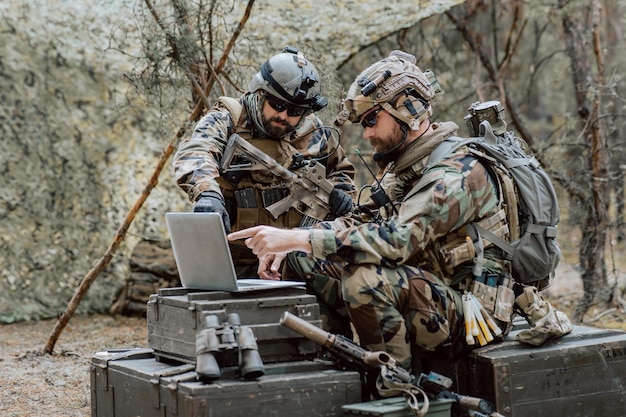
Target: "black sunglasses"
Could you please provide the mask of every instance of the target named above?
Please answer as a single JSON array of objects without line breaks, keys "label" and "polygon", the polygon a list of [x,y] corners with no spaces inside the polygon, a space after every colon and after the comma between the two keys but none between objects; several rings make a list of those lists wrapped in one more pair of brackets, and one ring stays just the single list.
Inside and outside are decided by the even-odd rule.
[{"label": "black sunglasses", "polygon": [[280,113],[286,110],[289,117],[293,117],[302,116],[310,108],[290,104],[269,94],[266,94],[266,100],[270,107],[276,111]]},{"label": "black sunglasses", "polygon": [[380,107],[373,111],[372,111],[362,118],[360,124],[365,128],[370,127],[370,128],[375,126],[377,122],[377,116],[379,112],[384,108]]}]

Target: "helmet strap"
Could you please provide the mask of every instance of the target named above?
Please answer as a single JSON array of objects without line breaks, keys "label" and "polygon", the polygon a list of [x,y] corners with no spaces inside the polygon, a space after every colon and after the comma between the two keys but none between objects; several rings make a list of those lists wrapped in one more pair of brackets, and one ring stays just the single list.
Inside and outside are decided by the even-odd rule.
[{"label": "helmet strap", "polygon": [[412,130],[419,130],[420,121],[417,119],[413,119],[408,117],[393,107],[390,103],[386,102],[381,104],[381,107],[401,122],[408,126]]},{"label": "helmet strap", "polygon": [[[413,117],[410,117],[406,114],[398,110],[391,103],[397,103],[398,96],[389,102],[382,103],[381,105],[387,112],[391,114],[400,121],[405,123],[412,130],[419,130],[422,121],[428,118],[431,113],[430,106],[428,102],[413,95],[410,95],[404,92],[406,99],[402,104]],[[413,97],[417,100],[410,101],[408,97]]]}]

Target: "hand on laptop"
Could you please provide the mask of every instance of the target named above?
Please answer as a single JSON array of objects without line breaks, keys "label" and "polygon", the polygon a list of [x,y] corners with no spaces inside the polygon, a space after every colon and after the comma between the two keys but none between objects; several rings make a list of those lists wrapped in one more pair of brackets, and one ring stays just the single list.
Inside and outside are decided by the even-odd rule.
[{"label": "hand on laptop", "polygon": [[271,254],[264,257],[259,261],[259,267],[257,271],[258,274],[261,279],[272,280],[281,280],[281,274],[279,271],[282,262],[285,258],[287,254],[285,253],[280,253],[278,254]]},{"label": "hand on laptop", "polygon": [[261,260],[269,255],[276,254],[285,254],[294,251],[299,251],[311,253],[312,249],[309,239],[309,231],[306,229],[281,229],[269,226],[257,226],[231,233],[227,236],[229,241],[241,239],[245,239],[246,246]]},{"label": "hand on laptop", "polygon": [[224,203],[223,197],[218,193],[214,191],[204,192],[200,193],[200,196],[194,204],[193,208],[193,212],[212,212],[219,213],[222,217],[223,222],[226,233],[230,233],[230,219]]}]

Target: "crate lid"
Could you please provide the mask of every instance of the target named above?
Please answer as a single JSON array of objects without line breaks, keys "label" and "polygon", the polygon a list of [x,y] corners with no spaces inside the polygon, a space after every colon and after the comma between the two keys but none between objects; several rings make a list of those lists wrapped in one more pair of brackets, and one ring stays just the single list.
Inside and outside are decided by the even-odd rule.
[{"label": "crate lid", "polygon": [[[404,397],[394,397],[373,401],[346,405],[342,406],[343,416],[368,416],[401,417],[414,417],[415,414],[408,408]],[[428,411],[424,417],[450,417],[451,404],[455,401],[451,399],[434,399],[429,401]],[[419,402],[420,408],[423,403]]]}]

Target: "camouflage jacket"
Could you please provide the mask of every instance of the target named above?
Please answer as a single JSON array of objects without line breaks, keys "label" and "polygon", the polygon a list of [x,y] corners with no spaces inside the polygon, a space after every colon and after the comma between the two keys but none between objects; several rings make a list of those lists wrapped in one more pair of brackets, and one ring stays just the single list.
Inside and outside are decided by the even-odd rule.
[{"label": "camouflage jacket", "polygon": [[[222,193],[217,181],[220,176],[219,166],[222,153],[231,134],[235,132],[245,131],[252,132],[252,137],[255,137],[253,126],[244,107],[242,114],[238,121],[234,121],[229,111],[218,103],[197,124],[191,136],[180,144],[173,161],[174,174],[178,185],[187,193],[191,201],[195,201],[200,193],[204,191],[215,191]],[[320,129],[323,125],[320,119],[312,113],[292,135],[279,141],[283,147],[294,149],[306,158],[324,157],[338,145],[336,139],[329,134],[328,129]],[[332,182],[337,184],[342,183],[349,184],[354,188],[354,167],[347,159],[345,150],[340,146],[332,156],[322,161],[327,170],[327,176]]]},{"label": "camouflage jacket", "polygon": [[[397,213],[380,222],[364,222],[351,218],[322,223],[310,231],[314,257],[346,262],[350,264],[373,264],[390,267],[396,267],[404,264],[421,267],[439,275],[447,275],[433,258],[440,255],[432,253],[438,250],[450,236],[455,236],[466,224],[490,217],[501,210],[497,187],[485,168],[476,158],[468,154],[466,148],[460,148],[457,152],[423,171],[429,154],[409,162],[401,161],[407,152],[406,150],[390,168],[390,175],[382,184],[396,205]],[[419,139],[418,146],[429,142],[439,144],[447,137],[455,134],[458,126],[452,122],[442,123],[433,123],[433,132]]]},{"label": "camouflage jacket", "polygon": [[[181,142],[173,160],[173,168],[177,184],[187,193],[190,201],[195,201],[203,191],[216,191],[225,197],[230,212],[229,201],[234,200],[232,192],[246,188],[254,188],[258,198],[258,190],[277,187],[281,181],[268,171],[252,172],[245,172],[238,176],[235,184],[220,172],[220,162],[229,137],[235,132],[286,167],[291,164],[291,156],[299,152],[305,159],[320,158],[320,163],[326,167],[326,176],[334,185],[343,184],[347,186],[350,194],[355,195],[353,164],[347,159],[345,151],[317,116],[313,114],[308,115],[291,135],[282,139],[267,138],[259,137],[255,130],[241,98],[240,99],[240,116],[235,121],[225,102],[220,100],[197,124],[191,136]],[[292,227],[299,224],[296,219],[273,221],[259,210],[254,214],[246,213],[232,214],[241,224],[233,224],[233,230],[259,224]],[[292,209],[290,217],[295,217]]]}]

